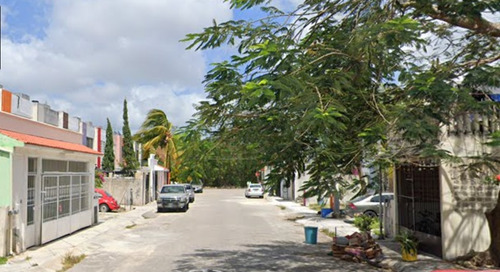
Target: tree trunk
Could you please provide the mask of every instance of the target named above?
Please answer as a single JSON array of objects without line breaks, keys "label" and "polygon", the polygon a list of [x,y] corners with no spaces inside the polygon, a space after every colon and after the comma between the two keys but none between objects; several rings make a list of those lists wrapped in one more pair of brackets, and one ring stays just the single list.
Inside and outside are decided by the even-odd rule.
[{"label": "tree trunk", "polygon": [[487,219],[490,231],[490,235],[491,243],[488,252],[495,266],[498,267],[500,264],[500,207],[500,195],[499,197],[495,208],[489,212],[486,212],[485,215]]}]

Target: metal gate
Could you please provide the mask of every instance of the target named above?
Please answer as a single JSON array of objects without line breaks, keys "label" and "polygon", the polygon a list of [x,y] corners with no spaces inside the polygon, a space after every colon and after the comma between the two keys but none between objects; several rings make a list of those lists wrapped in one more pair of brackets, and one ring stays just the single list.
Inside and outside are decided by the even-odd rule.
[{"label": "metal gate", "polygon": [[441,218],[440,197],[439,174],[439,166],[429,163],[421,163],[417,164],[409,164],[399,165],[396,172],[397,176],[397,189],[398,195],[397,199],[398,203],[398,226],[414,231],[420,242],[419,248],[424,251],[431,253],[437,256],[442,256],[441,234]]},{"label": "metal gate", "polygon": [[91,185],[87,175],[77,174],[66,174],[62,175],[42,175],[42,224],[41,231],[42,235],[41,240],[42,244],[75,231],[91,224],[90,196]]}]

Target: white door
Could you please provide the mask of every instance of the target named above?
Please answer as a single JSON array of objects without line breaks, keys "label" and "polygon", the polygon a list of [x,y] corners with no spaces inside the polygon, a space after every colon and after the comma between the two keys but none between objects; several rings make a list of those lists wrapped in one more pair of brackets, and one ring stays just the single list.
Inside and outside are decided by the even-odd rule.
[{"label": "white door", "polygon": [[35,175],[29,175],[27,180],[28,184],[27,185],[27,202],[26,221],[25,221],[27,225],[25,233],[25,244],[26,248],[36,245],[36,235],[35,212],[35,205],[36,187],[35,183],[36,177]]}]

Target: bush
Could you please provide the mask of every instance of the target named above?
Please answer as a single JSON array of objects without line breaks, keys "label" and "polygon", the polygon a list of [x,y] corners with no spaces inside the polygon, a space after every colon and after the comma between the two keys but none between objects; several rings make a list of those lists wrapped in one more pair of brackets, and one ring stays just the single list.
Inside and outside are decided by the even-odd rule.
[{"label": "bush", "polygon": [[362,232],[369,232],[371,229],[372,224],[377,223],[378,223],[378,219],[367,215],[362,214],[360,215],[356,215],[354,219],[354,225]]}]

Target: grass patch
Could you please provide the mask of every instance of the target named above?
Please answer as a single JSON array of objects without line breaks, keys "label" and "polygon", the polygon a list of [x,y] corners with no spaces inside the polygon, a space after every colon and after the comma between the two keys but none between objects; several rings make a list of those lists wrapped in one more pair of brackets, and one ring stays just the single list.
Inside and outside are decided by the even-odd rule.
[{"label": "grass patch", "polygon": [[6,264],[8,259],[7,257],[0,257],[0,265]]},{"label": "grass patch", "polygon": [[305,216],[303,215],[294,215],[296,216],[291,216],[286,218],[286,220],[290,221],[294,221],[305,218]]},{"label": "grass patch", "polygon": [[30,256],[26,256],[25,260],[28,261],[29,261],[33,258]]},{"label": "grass patch", "polygon": [[125,227],[127,229],[131,229],[135,227],[136,225],[137,224],[132,224]]},{"label": "grass patch", "polygon": [[335,232],[332,232],[327,229],[321,229],[320,231],[330,237],[333,238],[335,237]]},{"label": "grass patch", "polygon": [[282,205],[278,205],[277,208],[278,206],[281,210],[285,210],[286,208],[286,207]]},{"label": "grass patch", "polygon": [[325,205],[313,204],[309,204],[309,206],[308,206],[311,210],[320,211],[321,211],[321,209],[325,207]]},{"label": "grass patch", "polygon": [[62,272],[66,271],[70,269],[75,265],[82,261],[86,256],[85,254],[80,254],[82,255],[75,256],[70,253],[67,253],[64,257],[62,261],[63,268],[60,270],[58,270],[58,272]]}]

